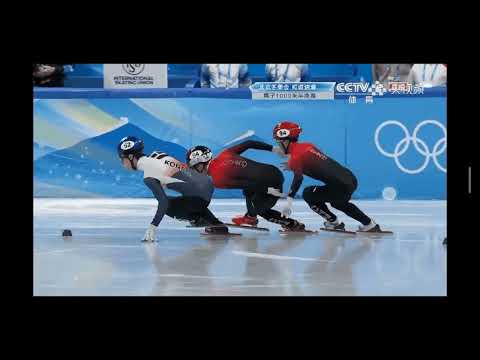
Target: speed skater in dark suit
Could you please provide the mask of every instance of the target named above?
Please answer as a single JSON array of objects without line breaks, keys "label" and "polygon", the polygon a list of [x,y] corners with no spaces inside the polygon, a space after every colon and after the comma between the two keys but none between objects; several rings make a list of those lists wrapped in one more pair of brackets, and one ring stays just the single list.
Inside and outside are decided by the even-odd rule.
[{"label": "speed skater in dark suit", "polygon": [[[185,164],[163,152],[155,151],[149,155],[143,154],[144,146],[143,140],[132,136],[122,138],[117,147],[118,156],[126,170],[144,171],[144,182],[158,201],[156,213],[144,237],[143,241],[155,241],[157,229],[165,214],[175,219],[188,221],[195,226],[213,226],[205,228],[205,232],[228,233],[228,228],[221,223],[208,208],[214,189],[211,179],[188,168]],[[177,192],[182,196],[167,196],[163,188]]]},{"label": "speed skater in dark suit", "polygon": [[189,166],[199,172],[207,174],[211,177],[216,188],[231,189],[242,189],[246,200],[247,213],[242,216],[238,216],[232,219],[235,224],[256,226],[258,223],[257,214],[268,221],[279,224],[286,230],[300,231],[305,228],[304,224],[288,217],[283,217],[280,212],[272,209],[282,195],[282,188],[284,180],[282,172],[275,166],[254,161],[240,155],[247,150],[254,149],[268,151],[283,155],[281,149],[265,143],[256,141],[247,141],[226,149],[214,158],[210,148],[203,146],[196,146],[188,151],[186,161]]},{"label": "speed skater in dark suit", "polygon": [[332,230],[345,230],[344,222],[340,223],[336,215],[330,211],[326,204],[328,202],[333,207],[343,212],[350,217],[360,222],[359,231],[370,232],[377,232],[381,231],[380,227],[369,217],[350,201],[352,195],[357,188],[357,179],[351,171],[323,153],[311,143],[299,143],[298,139],[302,129],[298,124],[286,121],[278,124],[274,127],[273,136],[280,148],[288,156],[287,169],[293,171],[294,177],[287,199],[287,205],[281,213],[290,217],[293,200],[302,183],[304,175],[323,182],[325,186],[307,186],[303,192],[303,198],[312,210],[325,219],[325,228]]}]

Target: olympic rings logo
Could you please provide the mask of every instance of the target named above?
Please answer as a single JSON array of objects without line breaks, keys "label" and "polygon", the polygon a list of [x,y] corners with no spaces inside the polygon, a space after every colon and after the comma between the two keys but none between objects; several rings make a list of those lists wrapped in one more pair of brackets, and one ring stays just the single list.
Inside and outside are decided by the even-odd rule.
[{"label": "olympic rings logo", "polygon": [[[431,158],[439,170],[446,173],[446,169],[439,164],[437,157],[445,152],[447,144],[447,134],[445,126],[436,120],[425,120],[418,124],[411,135],[410,134],[408,128],[400,122],[395,120],[387,120],[376,128],[374,140],[377,148],[383,155],[394,159],[396,164],[401,171],[410,174],[417,174],[423,171],[428,165]],[[388,125],[396,125],[402,129],[405,135],[405,137],[397,143],[393,153],[386,152],[380,144],[379,137],[381,130]],[[418,133],[422,127],[429,124],[435,125],[443,131],[444,136],[436,142],[431,152],[425,141],[424,141],[418,137]],[[417,152],[426,157],[423,163],[418,169],[411,170],[404,167],[401,163],[399,159],[409,148],[412,142]]]}]

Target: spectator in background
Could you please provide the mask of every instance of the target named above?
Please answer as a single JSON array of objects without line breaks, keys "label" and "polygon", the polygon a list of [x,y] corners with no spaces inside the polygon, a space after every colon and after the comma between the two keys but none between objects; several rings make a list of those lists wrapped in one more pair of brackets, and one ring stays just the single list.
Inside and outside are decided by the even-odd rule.
[{"label": "spectator in background", "polygon": [[64,71],[64,65],[70,65],[68,64],[33,64],[33,86],[54,87],[64,87],[64,80],[65,76]]},{"label": "spectator in background", "polygon": [[425,87],[432,87],[437,86],[446,85],[447,81],[447,69],[445,64],[414,64],[410,71],[407,81],[413,84],[423,85]]},{"label": "spectator in background", "polygon": [[230,88],[247,87],[251,85],[251,80],[249,76],[247,64],[203,64],[201,68],[200,80],[202,88]]},{"label": "spectator in background", "polygon": [[266,64],[265,71],[266,69],[266,77],[267,81],[272,82],[300,82],[309,81],[310,77],[308,64]]},{"label": "spectator in background", "polygon": [[373,81],[380,81],[384,86],[388,86],[388,82],[394,81],[399,82],[406,82],[408,78],[411,68],[411,64],[373,64]]}]

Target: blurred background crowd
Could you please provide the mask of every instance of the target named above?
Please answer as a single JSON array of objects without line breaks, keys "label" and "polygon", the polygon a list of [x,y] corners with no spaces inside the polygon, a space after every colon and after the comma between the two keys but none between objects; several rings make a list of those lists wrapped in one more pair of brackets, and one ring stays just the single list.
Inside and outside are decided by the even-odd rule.
[{"label": "blurred background crowd", "polygon": [[[220,88],[234,88],[247,87],[256,82],[294,82],[317,81],[352,82],[374,82],[378,81],[385,85],[392,81],[401,82],[408,82],[415,85],[422,85],[426,87],[446,86],[447,80],[447,64],[441,64],[168,64],[168,87],[173,88],[185,87]],[[103,87],[103,64],[33,64],[33,85],[41,87],[56,87],[99,88]]]}]

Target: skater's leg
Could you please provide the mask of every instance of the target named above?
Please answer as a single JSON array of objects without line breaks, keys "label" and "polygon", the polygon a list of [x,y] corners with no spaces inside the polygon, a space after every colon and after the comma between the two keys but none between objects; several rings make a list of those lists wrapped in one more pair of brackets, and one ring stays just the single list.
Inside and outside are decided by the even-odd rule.
[{"label": "skater's leg", "polygon": [[367,225],[371,223],[371,218],[369,217],[364,213],[354,204],[348,201],[342,200],[338,200],[340,201],[332,201],[330,204],[335,208],[343,212],[350,217],[358,221],[363,225]]},{"label": "skater's leg", "polygon": [[190,215],[189,217],[188,199],[185,197],[169,197],[168,200],[168,207],[166,213],[169,217],[178,219],[183,220],[189,220]]},{"label": "skater's leg", "polygon": [[264,193],[260,191],[256,191],[252,189],[244,189],[243,193],[246,197],[247,208],[248,210],[245,216],[238,216],[232,219],[233,223],[240,225],[247,225],[256,226],[258,223],[257,215],[262,215],[263,212],[273,207],[275,204],[278,198],[268,194],[266,188]]},{"label": "skater's leg", "polygon": [[244,195],[246,196],[247,202],[248,216],[254,216],[261,215],[260,213],[272,208],[278,200],[278,197],[268,194],[268,188],[274,188],[281,192],[283,187],[284,178],[282,172],[275,167],[270,166],[266,166],[261,178],[253,185],[243,191]]},{"label": "skater's leg", "polygon": [[330,201],[331,206],[343,212],[348,216],[358,221],[363,225],[367,225],[371,223],[371,219],[364,213],[354,204],[350,202],[352,194],[356,190],[357,184],[355,177],[352,184],[343,188],[339,187],[337,190],[337,196],[334,200]]},{"label": "skater's leg", "polygon": [[256,217],[258,214],[257,210],[256,210],[254,205],[252,201],[252,197],[253,197],[255,193],[253,190],[245,189],[243,191],[244,196],[245,196],[247,212],[246,215],[252,217]]},{"label": "skater's leg", "polygon": [[336,189],[337,196],[335,200],[330,201],[330,204],[335,208],[343,212],[350,217],[358,221],[363,225],[367,225],[372,224],[372,219],[364,213],[354,204],[350,202],[352,195],[356,189],[358,184],[356,177],[353,177],[350,185],[343,187],[345,188],[340,187]]},{"label": "skater's leg", "polygon": [[254,200],[254,204],[258,211],[258,214],[265,219],[270,222],[276,223],[281,225],[282,227],[290,229],[296,229],[300,230],[304,229],[304,225],[294,219],[290,218],[286,218],[282,216],[280,212],[272,209],[278,201],[278,197],[269,194],[263,193],[256,193],[253,199]]},{"label": "skater's leg", "polygon": [[329,201],[335,197],[335,192],[332,192],[330,187],[326,186],[309,186],[304,189],[303,194],[303,198],[307,203],[312,210],[321,216],[326,220],[330,222],[336,222],[337,216],[330,211],[327,206],[325,202]]},{"label": "skater's leg", "polygon": [[247,212],[243,215],[236,216],[232,218],[232,222],[237,225],[246,225],[255,226],[259,223],[257,218],[258,212],[254,205],[252,200],[255,193],[254,189],[249,188],[245,188],[243,191],[243,195],[245,196],[245,200]]},{"label": "skater's leg", "polygon": [[203,219],[207,222],[212,225],[218,225],[223,224],[219,219],[215,217],[215,215],[207,208],[209,207],[205,207],[203,211],[200,215],[202,219]]},{"label": "skater's leg", "polygon": [[196,197],[170,197],[169,200],[169,206],[166,212],[168,216],[181,220],[193,221],[197,222],[202,220],[202,223],[211,224],[220,224],[221,222],[212,214],[208,208],[208,203],[204,199]]},{"label": "skater's leg", "polygon": [[261,216],[262,213],[274,207],[278,201],[278,197],[268,194],[265,192],[257,192],[255,193],[254,193],[251,199],[252,199],[252,203],[258,214]]},{"label": "skater's leg", "polygon": [[278,224],[285,228],[290,229],[294,229],[303,230],[305,226],[301,223],[294,219],[290,218],[283,217],[280,212],[277,211],[272,209],[270,209],[258,214],[261,216],[266,220],[270,222]]}]

